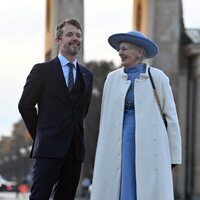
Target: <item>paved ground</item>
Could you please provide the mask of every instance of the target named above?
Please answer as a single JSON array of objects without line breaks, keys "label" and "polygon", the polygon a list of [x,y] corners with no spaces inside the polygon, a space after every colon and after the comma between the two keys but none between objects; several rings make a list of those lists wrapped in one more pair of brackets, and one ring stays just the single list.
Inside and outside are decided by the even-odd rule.
[{"label": "paved ground", "polygon": [[0,192],[0,200],[27,200],[28,198],[28,194],[22,194],[24,195],[21,194],[17,195],[16,193],[12,192]]},{"label": "paved ground", "polygon": [[[29,193],[28,195],[28,193],[24,194],[19,194],[17,197],[17,194],[12,192],[0,192],[0,200],[28,200]],[[77,198],[74,200],[88,200],[88,198]]]}]

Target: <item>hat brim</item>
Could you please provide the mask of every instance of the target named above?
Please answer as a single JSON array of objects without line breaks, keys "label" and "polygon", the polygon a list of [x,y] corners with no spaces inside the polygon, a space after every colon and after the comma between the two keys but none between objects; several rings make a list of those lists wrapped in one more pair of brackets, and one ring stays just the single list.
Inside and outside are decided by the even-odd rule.
[{"label": "hat brim", "polygon": [[139,35],[132,35],[125,33],[118,33],[120,34],[115,34],[110,36],[108,39],[109,44],[115,49],[118,51],[119,51],[119,46],[121,42],[127,42],[138,46],[144,49],[146,53],[145,57],[147,58],[151,58],[157,55],[158,51],[159,50],[157,45],[151,40],[147,38],[138,36]]}]

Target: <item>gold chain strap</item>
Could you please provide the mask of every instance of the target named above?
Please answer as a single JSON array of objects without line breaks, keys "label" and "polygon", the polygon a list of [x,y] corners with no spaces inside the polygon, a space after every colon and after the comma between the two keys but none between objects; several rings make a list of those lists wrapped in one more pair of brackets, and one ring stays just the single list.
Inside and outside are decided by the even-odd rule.
[{"label": "gold chain strap", "polygon": [[160,113],[166,128],[167,128],[167,122],[166,117],[162,110],[160,101],[156,90],[154,82],[152,76],[150,72],[150,66],[148,69],[148,72],[150,80],[153,90],[156,101],[159,108]]},{"label": "gold chain strap", "polygon": [[158,105],[161,116],[164,122],[165,118],[165,116],[163,112],[162,113],[161,104],[159,100],[158,95],[155,89],[153,89],[154,95]]}]

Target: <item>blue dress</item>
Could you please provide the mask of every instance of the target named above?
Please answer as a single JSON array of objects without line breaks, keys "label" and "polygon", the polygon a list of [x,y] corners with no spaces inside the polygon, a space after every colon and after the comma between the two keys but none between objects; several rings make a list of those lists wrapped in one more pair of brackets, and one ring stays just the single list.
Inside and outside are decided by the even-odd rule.
[{"label": "blue dress", "polygon": [[145,67],[142,63],[138,65],[131,68],[125,68],[125,72],[128,76],[128,80],[132,80],[128,91],[126,95],[126,99],[125,101],[129,103],[130,106],[125,106],[124,113],[123,127],[122,138],[122,161],[121,166],[122,164],[121,177],[120,199],[121,200],[136,200],[136,183],[135,162],[135,120],[134,99],[134,85],[135,79],[139,79],[140,73],[145,73]]}]

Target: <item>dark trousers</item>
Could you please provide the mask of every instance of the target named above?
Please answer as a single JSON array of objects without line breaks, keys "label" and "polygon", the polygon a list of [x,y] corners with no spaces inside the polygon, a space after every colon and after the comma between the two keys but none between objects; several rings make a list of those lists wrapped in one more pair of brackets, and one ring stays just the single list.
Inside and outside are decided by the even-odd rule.
[{"label": "dark trousers", "polygon": [[54,158],[56,159],[48,158],[36,158],[35,161],[33,168],[33,183],[31,189],[30,200],[49,200],[52,191],[53,189],[53,199],[56,200],[74,200],[80,176],[82,162],[76,160],[73,151],[70,150],[69,154],[66,157],[62,158]]}]

